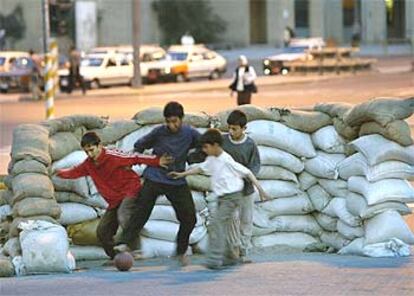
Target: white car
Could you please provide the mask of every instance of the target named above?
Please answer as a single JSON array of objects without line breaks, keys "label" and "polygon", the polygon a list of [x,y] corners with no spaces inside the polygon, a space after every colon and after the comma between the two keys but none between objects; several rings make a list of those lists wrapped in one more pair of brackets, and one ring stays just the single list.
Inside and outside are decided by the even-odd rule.
[{"label": "white car", "polygon": [[171,80],[179,82],[187,81],[193,78],[203,78],[218,79],[226,70],[227,62],[223,57],[216,52],[209,49],[202,45],[172,45],[167,51],[167,58],[164,60],[159,62],[153,67],[149,69],[148,80],[153,81],[165,81]]},{"label": "white car", "polygon": [[284,75],[289,72],[289,68],[283,63],[302,59],[306,59],[311,58],[307,51],[314,49],[319,49],[325,46],[325,43],[322,38],[299,38],[295,39],[292,39],[288,47],[284,49],[282,53],[275,55],[267,57],[263,60],[263,71],[265,75],[281,74]]}]

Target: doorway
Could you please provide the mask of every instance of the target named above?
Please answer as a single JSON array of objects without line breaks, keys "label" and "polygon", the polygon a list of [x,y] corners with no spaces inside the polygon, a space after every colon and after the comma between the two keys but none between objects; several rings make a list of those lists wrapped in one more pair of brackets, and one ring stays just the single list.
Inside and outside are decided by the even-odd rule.
[{"label": "doorway", "polygon": [[267,31],[266,0],[250,0],[250,43],[253,44],[267,43]]},{"label": "doorway", "polygon": [[386,13],[387,33],[387,37],[389,41],[395,41],[397,42],[405,39],[405,0],[384,0],[386,5]]}]

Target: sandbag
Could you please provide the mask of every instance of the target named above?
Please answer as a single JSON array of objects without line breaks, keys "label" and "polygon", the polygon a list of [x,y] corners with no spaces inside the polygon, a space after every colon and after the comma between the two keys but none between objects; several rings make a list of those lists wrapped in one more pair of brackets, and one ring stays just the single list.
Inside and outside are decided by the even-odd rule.
[{"label": "sandbag", "polygon": [[268,214],[264,209],[259,207],[256,205],[254,205],[253,212],[253,218],[252,216],[253,225],[259,228],[266,229],[274,229],[274,227],[271,223],[269,219]]},{"label": "sandbag", "polygon": [[277,122],[261,120],[258,120],[247,123],[247,132],[252,139],[259,145],[269,146],[281,149],[297,156],[311,158],[316,156],[316,154],[309,134],[297,131]]},{"label": "sandbag", "polygon": [[209,115],[203,112],[200,112],[196,113],[186,113],[183,119],[183,122],[194,127],[203,128],[208,128],[210,125],[212,119],[211,118]]},{"label": "sandbag", "polygon": [[11,173],[14,176],[21,174],[28,173],[42,174],[47,175],[49,174],[47,167],[42,163],[36,160],[20,160],[22,161],[18,161],[13,165]]},{"label": "sandbag", "polygon": [[80,164],[86,160],[88,156],[87,155],[83,150],[78,150],[80,151],[75,151],[69,154],[63,158],[57,161],[52,164],[52,171],[58,171],[56,170],[71,168]]},{"label": "sandbag", "polygon": [[89,206],[98,208],[105,209],[107,208],[108,204],[104,198],[99,194],[97,194],[91,195],[85,198],[75,193],[71,192],[66,192],[56,191],[55,194],[55,198],[58,203],[71,202],[83,204]]},{"label": "sandbag", "polygon": [[[179,230],[180,225],[177,223],[167,221],[157,220],[148,220],[144,227],[139,234],[146,237],[174,242],[176,241],[177,234]],[[196,226],[193,230],[191,234],[189,239],[189,243],[192,244],[199,242],[207,233],[207,228],[202,225],[200,226]]]},{"label": "sandbag", "polygon": [[271,147],[263,146],[258,145],[258,149],[261,163],[261,165],[271,165],[280,166],[291,171],[295,173],[301,173],[304,169],[304,163],[300,159],[293,155],[289,153],[279,149]]},{"label": "sandbag", "polygon": [[73,192],[83,197],[88,198],[89,196],[89,188],[88,183],[86,177],[83,177],[75,179],[64,179],[57,176],[53,176],[51,179],[53,183],[53,185],[56,191]]},{"label": "sandbag", "polygon": [[339,174],[337,168],[338,164],[345,158],[345,154],[328,154],[321,151],[317,151],[317,156],[313,158],[309,159],[305,161],[305,170],[316,177],[328,179],[337,179]]},{"label": "sandbag", "polygon": [[322,242],[335,249],[335,250],[339,250],[343,248],[345,246],[350,243],[350,240],[347,239],[340,235],[339,233],[335,232],[328,232],[324,231],[320,236],[320,238],[321,242]]},{"label": "sandbag", "polygon": [[355,139],[358,137],[359,133],[359,126],[352,127],[344,123],[342,119],[335,117],[331,120],[333,120],[333,124],[337,133],[341,136],[346,140],[350,141]]},{"label": "sandbag", "polygon": [[341,249],[337,254],[346,255],[353,255],[373,257],[401,257],[410,256],[410,246],[406,244],[402,241],[396,238],[392,238],[386,242],[365,245],[365,241],[364,238],[357,238],[348,245]]},{"label": "sandbag", "polygon": [[[141,245],[141,253],[143,258],[164,257],[170,257],[176,255],[176,243],[174,242],[163,240],[149,238],[142,236],[140,241]],[[191,256],[191,250],[189,247],[186,254]]]},{"label": "sandbag", "polygon": [[[100,222],[100,219],[90,220],[86,221],[76,224],[69,225],[67,228],[67,233],[73,244],[78,245],[86,245],[101,246],[101,244],[97,237],[97,228]],[[76,259],[76,255],[74,254],[74,255]]]},{"label": "sandbag", "polygon": [[308,245],[319,242],[318,240],[312,236],[308,234],[300,232],[290,232],[286,233],[280,232],[278,233],[276,232],[271,234],[267,235],[253,237],[252,240],[253,245],[258,248],[264,248],[278,246],[286,246],[297,249],[304,250]]},{"label": "sandbag", "polygon": [[276,166],[268,166],[262,165],[257,175],[257,179],[266,180],[281,180],[290,181],[296,183],[298,183],[298,179],[294,173],[282,167]]},{"label": "sandbag", "polygon": [[346,197],[346,206],[348,211],[355,216],[358,216],[363,219],[368,219],[387,210],[392,210],[396,211],[402,215],[406,215],[412,212],[410,208],[405,204],[400,202],[392,201],[384,202],[369,206],[367,202],[363,196],[350,191]]},{"label": "sandbag", "polygon": [[410,98],[402,100],[390,98],[378,98],[357,105],[348,111],[344,116],[344,122],[351,126],[356,126],[366,122],[375,121],[384,126],[391,122],[395,120],[399,120],[404,119],[410,117],[413,113],[414,98]]},{"label": "sandbag", "polygon": [[313,186],[307,190],[307,193],[312,204],[315,209],[316,210],[320,212],[327,206],[332,198],[331,197],[320,185],[315,185]]},{"label": "sandbag", "polygon": [[326,113],[332,117],[336,117],[343,118],[344,114],[354,106],[355,105],[347,103],[339,102],[328,102],[326,103],[319,103],[315,105],[313,109],[316,111],[318,111]]},{"label": "sandbag", "polygon": [[56,272],[71,272],[71,267],[68,259],[69,245],[66,230],[61,226],[43,221],[29,221],[20,225],[22,231],[20,235],[20,239],[22,251],[22,257],[26,270],[30,274]]},{"label": "sandbag", "polygon": [[272,218],[276,216],[283,215],[294,215],[307,214],[313,211],[314,209],[307,195],[305,194],[301,194],[293,197],[283,198],[279,198],[268,201],[263,202],[257,205],[264,210],[269,213],[269,218]]},{"label": "sandbag", "polygon": [[365,176],[368,168],[368,164],[367,161],[364,156],[360,153],[358,152],[346,158],[340,162],[338,164],[338,168],[339,176],[343,179],[348,180],[350,177],[355,176]]},{"label": "sandbag", "polygon": [[312,141],[315,147],[327,153],[345,153],[345,147],[346,143],[344,139],[337,133],[334,126],[330,125],[319,129],[311,135]]},{"label": "sandbag", "polygon": [[411,137],[411,131],[410,127],[407,122],[401,120],[397,120],[387,124],[385,127],[381,126],[379,123],[374,122],[370,122],[364,123],[361,127],[359,131],[359,136],[361,137],[365,135],[374,134],[379,134],[390,140],[398,143],[403,146],[408,146],[413,145],[413,141]]},{"label": "sandbag", "polygon": [[305,171],[304,171],[300,173],[298,177],[301,191],[302,190],[305,191],[307,190],[314,185],[317,184],[318,179],[312,175]]},{"label": "sandbag", "polygon": [[9,238],[3,247],[3,254],[6,256],[13,257],[21,255],[21,249],[20,242],[18,237],[12,237],[14,238]]},{"label": "sandbag", "polygon": [[282,114],[280,122],[293,129],[308,133],[312,133],[321,128],[328,125],[332,124],[332,120],[330,116],[324,113],[316,111],[307,111],[295,110],[291,110],[286,114]]},{"label": "sandbag", "polygon": [[44,215],[49,216],[56,219],[60,217],[61,211],[60,207],[55,200],[51,199],[35,198],[27,198],[15,203],[13,209],[13,213],[14,217],[27,217],[39,215]]},{"label": "sandbag", "polygon": [[10,258],[6,257],[0,255],[0,278],[5,277],[11,277],[15,275],[14,267]]},{"label": "sandbag", "polygon": [[185,178],[188,185],[191,189],[199,191],[211,191],[211,182],[210,177],[203,175],[190,175]]},{"label": "sandbag", "polygon": [[81,204],[67,202],[69,203],[63,203],[59,204],[61,208],[61,215],[58,221],[63,225],[67,225],[80,223],[86,221],[96,219],[98,215],[94,208]]},{"label": "sandbag", "polygon": [[2,205],[4,206],[0,206],[0,222],[2,222],[6,220],[7,218],[8,217],[12,215],[12,207],[11,209],[10,205]]},{"label": "sandbag", "polygon": [[141,127],[133,120],[116,120],[118,121],[109,122],[104,128],[92,130],[99,136],[103,145],[106,145],[114,143],[125,136],[135,131]]},{"label": "sandbag", "polygon": [[49,216],[41,215],[37,216],[25,217],[20,217],[14,218],[12,224],[10,225],[9,236],[11,237],[15,237],[19,236],[20,229],[18,228],[20,224],[20,223],[30,221],[36,221],[38,220],[52,223],[53,224],[59,225],[59,222],[57,221],[53,218]]},{"label": "sandbag", "polygon": [[80,127],[84,127],[89,130],[95,129],[99,129],[104,128],[107,123],[107,119],[106,118],[90,115],[73,115],[69,116],[61,117],[60,118],[44,121],[40,124],[44,127],[48,129],[51,136],[59,132],[73,132]]},{"label": "sandbag", "polygon": [[361,177],[351,177],[348,181],[348,189],[353,192],[363,195],[368,205],[372,205],[380,203],[387,201],[394,201],[401,202],[405,203],[414,202],[414,190],[410,184],[410,183],[405,180],[395,179],[386,179],[375,182],[368,182],[365,178]]},{"label": "sandbag", "polygon": [[326,192],[330,194],[331,196],[342,197],[346,197],[348,193],[347,182],[343,180],[337,179],[339,180],[319,179],[318,182]]},{"label": "sandbag", "polygon": [[324,230],[331,231],[337,231],[337,223],[338,219],[335,218],[324,214],[322,213],[318,213],[318,212],[313,214],[315,218],[318,223]]},{"label": "sandbag", "polygon": [[[206,201],[204,192],[196,191],[191,191],[192,195],[193,201],[195,205],[196,212],[200,212],[206,209],[207,205],[207,201]],[[171,206],[171,202],[169,201],[165,195],[161,195],[163,196],[159,196],[156,201],[156,205],[158,205]]]},{"label": "sandbag", "polygon": [[360,226],[356,227],[352,227],[340,220],[338,220],[337,223],[337,230],[340,235],[349,240],[352,240],[359,237],[363,237],[364,235],[364,231],[363,227]]},{"label": "sandbag", "polygon": [[116,148],[117,148],[125,152],[129,152],[134,150],[134,145],[137,140],[143,137],[148,134],[155,128],[161,125],[157,124],[155,125],[148,125],[144,126],[133,132],[127,135],[120,140],[116,142]]},{"label": "sandbag", "polygon": [[365,223],[365,244],[372,244],[385,242],[393,238],[396,238],[401,240],[407,244],[414,245],[414,236],[410,229],[407,225],[404,220],[398,212],[391,210],[379,214],[369,219]]},{"label": "sandbag", "polygon": [[49,144],[49,151],[53,162],[54,161],[58,160],[75,151],[81,149],[80,142],[73,133],[67,132],[59,132],[50,137]]},{"label": "sandbag", "polygon": [[372,135],[364,136],[352,142],[351,145],[359,152],[361,152],[371,166],[385,161],[393,160],[405,162],[414,165],[414,145],[406,147],[404,147],[381,136],[381,135],[376,134]]},{"label": "sandbag", "polygon": [[44,198],[53,199],[54,195],[54,190],[53,185],[49,177],[41,174],[37,174],[25,173],[26,174],[21,174],[14,177],[12,182],[13,192],[13,201],[14,203],[23,199],[27,197],[40,197]]},{"label": "sandbag", "polygon": [[345,198],[335,197],[329,203],[322,212],[323,213],[332,217],[336,217],[338,218],[350,226],[355,227],[359,226],[363,223],[359,217],[353,215],[347,210]]},{"label": "sandbag", "polygon": [[18,161],[18,160],[29,159],[27,160],[33,159],[38,161],[48,166],[51,162],[51,158],[49,154],[49,133],[47,129],[39,125],[31,124],[24,124],[20,125],[13,130],[13,136],[11,156],[13,160]]},{"label": "sandbag", "polygon": [[[173,207],[168,205],[155,205],[153,209],[149,218],[149,220],[162,220],[170,222],[179,223],[178,218],[177,220],[176,214]],[[204,224],[204,219],[198,214],[200,213],[196,213],[196,217],[197,221],[196,222],[196,226],[200,226]]]},{"label": "sandbag", "polygon": [[13,203],[13,192],[10,190],[0,190],[0,195],[1,199],[5,201],[7,203],[5,204],[12,205]]},{"label": "sandbag", "polygon": [[[259,182],[263,189],[267,194],[270,198],[277,198],[284,197],[293,196],[300,193],[301,192],[299,188],[298,189],[298,185],[293,182],[280,180],[259,180]],[[256,193],[257,197],[256,196],[255,201],[259,201],[260,199],[259,195],[257,194]]]},{"label": "sandbag", "polygon": [[163,115],[163,108],[159,107],[149,107],[149,108],[139,111],[135,114],[132,118],[137,124],[142,125],[157,124],[162,123],[166,120],[165,119]]},{"label": "sandbag", "polygon": [[94,246],[83,246],[73,245],[71,246],[70,247],[70,251],[77,261],[98,260],[104,260],[109,259],[109,258],[102,247]]},{"label": "sandbag", "polygon": [[279,121],[280,119],[280,110],[277,108],[272,108],[268,109],[248,104],[246,105],[242,105],[235,108],[229,109],[218,113],[214,115],[213,119],[213,123],[215,127],[221,130],[226,131],[228,130],[227,119],[230,113],[235,110],[239,110],[243,111],[246,115],[248,122],[256,120],[260,120]]},{"label": "sandbag", "polygon": [[261,236],[270,234],[275,232],[275,229],[271,228],[273,227],[267,228],[261,228],[254,225],[253,224],[252,231],[252,236]]},{"label": "sandbag", "polygon": [[310,215],[281,215],[283,216],[278,216],[274,218],[270,221],[271,225],[274,227],[275,231],[282,232],[302,232],[307,233],[313,236],[319,236],[323,230],[316,221],[314,217]]}]

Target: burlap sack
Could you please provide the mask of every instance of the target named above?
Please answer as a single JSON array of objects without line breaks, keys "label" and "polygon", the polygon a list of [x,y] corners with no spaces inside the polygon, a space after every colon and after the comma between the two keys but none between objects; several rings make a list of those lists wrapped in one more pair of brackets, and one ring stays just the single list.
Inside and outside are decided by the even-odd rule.
[{"label": "burlap sack", "polygon": [[102,117],[87,115],[71,115],[73,116],[68,116],[42,122],[41,125],[49,130],[50,135],[54,135],[58,132],[71,132],[75,131],[79,127],[83,126],[87,129],[99,129],[104,128],[108,120]]},{"label": "burlap sack", "polygon": [[359,127],[352,127],[348,125],[347,125],[339,118],[335,117],[331,120],[333,120],[334,127],[338,134],[344,138],[346,139],[344,140],[350,141],[356,139],[358,136],[359,131]]},{"label": "burlap sack", "polygon": [[11,257],[20,256],[22,252],[20,242],[18,237],[14,237],[16,238],[11,238],[7,240],[3,247],[3,254]]},{"label": "burlap sack", "polygon": [[33,174],[28,173],[24,174],[20,174],[13,178],[12,186],[13,188],[13,204],[27,197],[39,197],[49,199],[54,199],[54,190],[53,185],[51,181],[47,176],[39,174]]},{"label": "burlap sack", "polygon": [[81,149],[80,143],[76,136],[72,133],[68,132],[59,132],[50,137],[49,146],[49,150],[51,157],[53,161],[59,160],[72,152]]},{"label": "burlap sack", "polygon": [[11,155],[13,160],[34,159],[39,161],[47,166],[51,164],[51,159],[49,153],[49,133],[47,129],[39,125],[31,124],[23,124],[14,129],[13,133],[12,150]]},{"label": "burlap sack", "polygon": [[12,263],[10,258],[0,255],[0,278],[3,277],[10,277],[14,276],[15,273],[13,264]]},{"label": "burlap sack", "polygon": [[10,237],[18,237],[21,230],[18,227],[21,222],[25,222],[31,220],[41,220],[53,223],[57,225],[60,225],[56,220],[49,216],[42,215],[40,216],[22,217],[18,217],[14,219],[10,227],[10,229],[9,233]]},{"label": "burlap sack", "polygon": [[406,121],[400,120],[396,120],[389,123],[384,127],[379,124],[380,123],[374,122],[369,122],[362,124],[359,133],[360,137],[365,135],[374,134],[380,134],[386,138],[390,140],[394,141],[404,146],[409,146],[413,144],[413,141],[411,137],[411,132],[410,127]]},{"label": "burlap sack", "polygon": [[104,199],[103,197],[98,194],[95,194],[91,196],[87,197],[83,197],[73,192],[68,192],[56,191],[55,194],[55,198],[58,203],[69,202],[74,202],[79,203],[90,206],[104,209],[107,208],[108,204]]},{"label": "burlap sack", "polygon": [[328,125],[332,124],[332,120],[330,116],[324,113],[315,111],[308,111],[292,110],[287,114],[281,116],[280,122],[288,126],[289,127],[303,132],[312,133],[321,128]]},{"label": "burlap sack", "polygon": [[[0,200],[2,200],[6,203],[4,204],[12,205],[13,201],[13,192],[10,190],[1,190],[0,193]],[[1,203],[3,203],[2,201]]]},{"label": "burlap sack", "polygon": [[399,120],[404,119],[410,117],[413,113],[414,101],[414,97],[406,99],[403,100],[391,98],[380,98],[368,101],[361,104],[355,106],[344,115],[344,123],[350,126],[357,126],[363,123],[367,122],[374,121],[378,123],[383,126],[385,126],[389,123],[395,120]]},{"label": "burlap sack", "polygon": [[60,207],[56,201],[51,199],[35,198],[26,198],[21,201],[16,203],[13,208],[13,217],[26,217],[42,215],[50,216],[53,218],[58,219],[60,215],[61,211]]},{"label": "burlap sack", "polygon": [[330,102],[326,103],[319,103],[315,105],[313,109],[316,111],[319,111],[327,114],[331,116],[332,117],[338,117],[342,119],[345,113],[349,110],[354,106],[353,104],[337,102]]},{"label": "burlap sack", "polygon": [[210,127],[211,119],[211,118],[208,114],[200,112],[198,113],[186,113],[183,120],[184,122],[185,123],[192,126],[200,128],[206,128]]},{"label": "burlap sack", "polygon": [[201,191],[211,191],[211,181],[209,177],[208,176],[200,175],[191,175],[186,177],[186,180],[189,187],[190,188],[194,190]]},{"label": "burlap sack", "polygon": [[165,120],[163,114],[163,109],[160,107],[151,107],[140,111],[135,114],[132,118],[137,124],[141,125],[156,124],[163,123]]},{"label": "burlap sack", "polygon": [[74,179],[64,179],[57,176],[53,176],[51,179],[53,183],[53,185],[56,191],[71,192],[73,192],[81,196],[86,198],[89,197],[89,187],[87,181],[85,177]]},{"label": "burlap sack", "polygon": [[260,168],[258,175],[257,173],[257,178],[261,180],[281,180],[292,181],[296,183],[298,183],[298,179],[294,173],[282,167],[278,166],[263,166],[263,164]]},{"label": "burlap sack", "polygon": [[70,225],[67,228],[68,235],[71,239],[73,244],[78,245],[88,245],[101,246],[101,244],[97,237],[96,231],[100,221],[100,219],[93,220],[87,221],[81,223]]},{"label": "burlap sack", "polygon": [[22,161],[17,161],[13,166],[12,171],[12,175],[16,176],[17,175],[27,173],[31,173],[47,175],[49,174],[47,167],[42,163],[36,160],[20,160]]},{"label": "burlap sack", "polygon": [[104,146],[105,145],[115,143],[115,142],[134,131],[140,128],[140,125],[133,120],[120,120],[118,121],[110,122],[107,126],[102,129],[97,129],[93,130],[100,138]]}]

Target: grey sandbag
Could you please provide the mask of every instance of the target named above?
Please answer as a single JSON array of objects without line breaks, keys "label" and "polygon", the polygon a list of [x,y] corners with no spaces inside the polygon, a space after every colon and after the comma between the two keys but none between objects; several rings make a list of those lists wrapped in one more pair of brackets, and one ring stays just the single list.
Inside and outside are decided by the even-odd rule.
[{"label": "grey sandbag", "polygon": [[395,120],[399,120],[409,118],[413,113],[414,101],[414,97],[406,99],[401,100],[393,98],[380,98],[372,100],[359,104],[355,106],[344,115],[344,123],[350,126],[356,126],[360,125],[365,122],[374,121],[378,123],[383,126],[385,126],[389,123]]},{"label": "grey sandbag", "polygon": [[47,167],[51,162],[51,158],[49,154],[49,132],[46,128],[39,125],[33,124],[23,124],[15,128],[13,132],[12,150],[11,155],[13,160],[34,159],[45,164]]},{"label": "grey sandbag", "polygon": [[354,106],[353,104],[338,102],[328,102],[326,103],[319,103],[315,105],[313,109],[316,111],[322,112],[327,114],[332,117],[338,117],[342,119],[343,119],[344,114]]},{"label": "grey sandbag", "polygon": [[12,175],[16,176],[17,175],[27,173],[33,173],[47,175],[49,174],[48,169],[44,164],[36,160],[20,160],[15,163],[12,168]]},{"label": "grey sandbag", "polygon": [[59,132],[50,137],[49,146],[50,155],[53,161],[59,160],[74,151],[81,149],[80,142],[74,134],[70,132]]},{"label": "grey sandbag", "polygon": [[12,205],[13,203],[13,192],[11,190],[11,188],[7,190],[0,190],[0,199],[2,199],[7,203],[5,204]]},{"label": "grey sandbag", "polygon": [[106,126],[107,120],[105,118],[92,115],[74,115],[70,116],[67,116],[55,119],[44,121],[40,124],[49,130],[50,135],[54,135],[58,132],[73,132],[78,128],[83,126],[87,129],[100,129]]},{"label": "grey sandbag", "polygon": [[212,121],[211,116],[210,117],[207,113],[201,112],[197,113],[186,113],[183,119],[183,122],[189,125],[196,127],[202,128],[206,128],[210,127],[211,119]]},{"label": "grey sandbag", "polygon": [[20,174],[13,178],[12,186],[13,190],[13,204],[27,197],[38,197],[52,199],[54,198],[54,190],[53,185],[49,177],[41,174],[24,173],[26,174]]},{"label": "grey sandbag", "polygon": [[118,121],[109,122],[105,128],[92,130],[97,133],[101,140],[104,146],[105,145],[114,143],[125,136],[139,129],[141,126],[133,120],[120,120]]},{"label": "grey sandbag", "polygon": [[324,113],[316,111],[307,111],[295,110],[291,110],[286,114],[282,114],[280,122],[291,128],[304,132],[308,133],[312,133],[321,128],[332,124],[332,120],[330,116]]},{"label": "grey sandbag", "polygon": [[35,198],[27,198],[20,201],[16,203],[13,207],[13,217],[27,217],[41,215],[45,215],[57,219],[59,218],[61,213],[61,209],[57,202],[52,199]]},{"label": "grey sandbag", "polygon": [[343,120],[337,117],[335,117],[332,119],[336,132],[337,130],[337,133],[348,141],[351,141],[357,138],[358,136],[359,131],[359,127],[352,127],[346,124],[345,124]]},{"label": "grey sandbag", "polygon": [[58,225],[60,225],[60,223],[51,217],[50,216],[42,215],[39,216],[35,215],[37,216],[25,217],[19,217],[15,218],[10,226],[9,236],[12,237],[18,237],[21,230],[18,227],[21,222],[25,222],[31,220],[40,220],[45,221]]},{"label": "grey sandbag", "polygon": [[384,127],[379,124],[380,123],[374,122],[369,122],[362,124],[359,133],[360,137],[365,135],[374,134],[380,134],[386,138],[390,140],[398,143],[403,146],[409,146],[413,144],[413,141],[411,137],[411,132],[410,127],[406,121],[400,120],[396,120],[389,123]]}]

